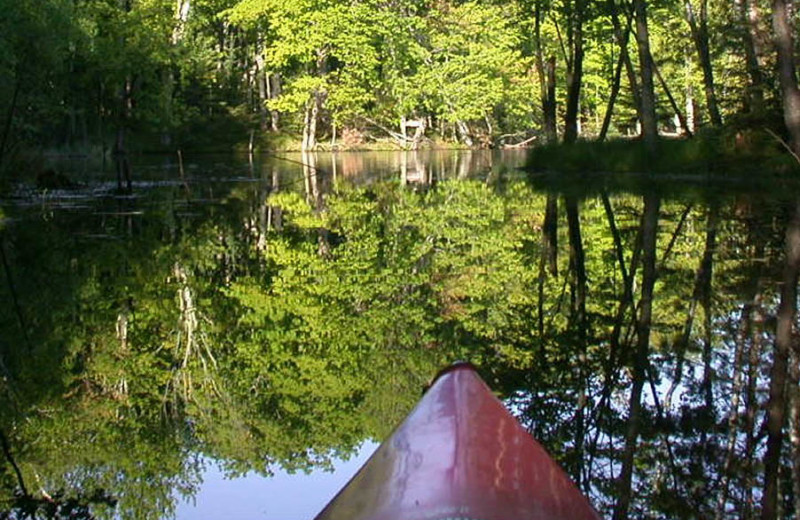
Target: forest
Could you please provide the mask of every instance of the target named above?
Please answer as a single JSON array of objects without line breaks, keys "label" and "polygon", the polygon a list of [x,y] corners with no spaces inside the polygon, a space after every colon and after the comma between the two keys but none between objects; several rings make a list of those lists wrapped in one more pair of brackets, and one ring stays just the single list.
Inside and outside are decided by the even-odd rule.
[{"label": "forest", "polygon": [[347,0],[1,0],[0,11],[0,168],[30,160],[32,150],[109,155],[182,149],[229,150],[407,148],[446,146],[493,147],[638,137],[649,144],[662,136],[719,135],[728,148],[749,151],[769,149],[796,159],[800,148],[800,96],[796,73],[796,12],[789,0],[575,0]]}]

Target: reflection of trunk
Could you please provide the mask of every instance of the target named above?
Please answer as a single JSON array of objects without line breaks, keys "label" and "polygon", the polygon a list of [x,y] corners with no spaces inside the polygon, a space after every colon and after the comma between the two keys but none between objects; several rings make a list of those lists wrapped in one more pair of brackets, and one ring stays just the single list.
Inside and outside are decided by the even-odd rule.
[{"label": "reflection of trunk", "polygon": [[[694,288],[682,334],[675,346],[676,358],[676,366],[673,381],[665,397],[665,405],[668,410],[671,406],[673,394],[682,381],[682,374],[685,355],[690,339],[698,304],[702,304],[704,308],[706,323],[708,327],[709,313],[709,304],[711,296],[711,285],[713,262],[713,257],[716,245],[716,238],[718,222],[718,208],[714,207],[709,212],[704,253],[695,276]],[[707,350],[711,347],[707,344],[704,350],[704,357]]]},{"label": "reflection of trunk", "polygon": [[752,333],[752,298],[744,304],[738,331],[732,371],[732,380],[730,393],[731,397],[730,408],[727,424],[728,428],[728,436],[725,449],[725,459],[720,476],[719,489],[715,513],[715,520],[723,520],[730,489],[730,481],[733,475],[736,456],[736,442],[739,435],[740,414],[739,410],[744,377],[743,378],[745,350],[749,339]]},{"label": "reflection of trunk", "polygon": [[647,22],[647,13],[646,0],[634,0],[633,2],[636,25],[636,37],[638,45],[641,79],[641,103],[640,116],[642,127],[642,136],[649,149],[652,151],[657,141],[658,136],[655,106],[652,60],[649,41],[649,32]]},{"label": "reflection of trunk", "polygon": [[790,357],[790,381],[789,386],[790,396],[790,432],[792,469],[792,476],[794,500],[795,518],[800,518],[800,346],[795,344]]},{"label": "reflection of trunk", "polygon": [[794,42],[790,0],[773,0],[773,27],[775,34],[775,44],[777,52],[780,86],[782,95],[784,122],[789,132],[791,148],[795,154],[800,155],[800,92],[797,81],[794,54]]},{"label": "reflection of trunk", "polygon": [[[317,153],[303,152],[302,159],[307,199],[311,205],[315,213],[321,213],[325,208],[322,186],[321,172],[317,167]],[[330,249],[329,231],[321,226],[318,230],[318,252],[320,256],[328,256]]]},{"label": "reflection of trunk", "polygon": [[544,336],[544,308],[546,271],[545,266],[549,264],[549,271],[551,276],[558,277],[557,253],[558,217],[558,195],[554,193],[547,193],[545,216],[542,228],[542,248],[539,268],[538,281],[538,327],[540,338]]},{"label": "reflection of trunk", "polygon": [[579,339],[583,348],[585,346],[586,334],[586,299],[587,281],[584,250],[582,244],[579,214],[577,201],[574,197],[565,196],[565,205],[568,224],[570,251],[570,267],[575,276],[572,299],[573,303],[572,307]]},{"label": "reflection of trunk", "polygon": [[[274,229],[279,232],[283,230],[283,211],[281,207],[276,207],[270,206],[268,217],[268,229]],[[271,190],[270,191],[271,194],[277,193],[280,189],[280,175],[278,167],[273,167],[272,174]]]},{"label": "reflection of trunk", "polygon": [[686,19],[689,25],[702,70],[707,106],[712,125],[717,127],[721,126],[722,122],[718,107],[714,90],[713,70],[710,56],[707,13],[708,9],[707,0],[701,0],[699,21],[697,20],[692,2],[692,0],[685,0]]},{"label": "reflection of trunk", "polygon": [[[742,518],[751,518],[754,507],[753,491],[755,487],[755,466],[754,461],[756,454],[756,449],[759,442],[755,426],[757,414],[761,405],[758,398],[757,393],[761,363],[761,356],[763,344],[764,314],[761,304],[761,292],[754,297],[752,345],[748,357],[747,384],[745,390],[745,410],[744,433],[746,437],[745,448],[742,466],[743,479]],[[763,247],[759,246],[755,258],[763,258]]]},{"label": "reflection of trunk", "polygon": [[558,250],[558,195],[554,193],[548,193],[546,203],[545,216],[542,230],[543,240],[543,255],[547,258],[550,274],[556,278],[558,275],[558,264],[557,260]]},{"label": "reflection of trunk", "polygon": [[[732,379],[730,414],[728,420],[728,436],[725,462],[720,476],[719,493],[717,499],[715,519],[722,520],[725,516],[727,502],[730,495],[730,480],[737,475],[741,477],[742,496],[740,503],[741,518],[751,518],[752,502],[752,459],[755,445],[753,431],[758,403],[755,395],[763,331],[761,325],[760,294],[761,262],[754,262],[754,270],[748,274],[751,284],[745,296],[736,341],[736,347]],[[764,248],[758,235],[754,233],[751,225],[749,240],[756,245],[747,255],[752,258],[763,258]],[[742,434],[745,438],[744,452],[737,453],[737,440]],[[743,413],[739,411],[741,401],[745,401]]]},{"label": "reflection of trunk", "polygon": [[[620,338],[625,319],[625,315],[628,308],[633,306],[633,286],[632,279],[639,261],[641,246],[641,228],[635,240],[630,264],[634,272],[628,272],[624,258],[624,252],[621,237],[616,224],[612,206],[607,194],[603,191],[602,199],[612,237],[614,241],[617,262],[619,266],[623,281],[623,293],[616,311],[613,330],[609,342],[608,354],[604,362],[603,373],[603,386],[594,421],[595,424],[602,424],[611,408],[611,396],[615,384],[620,345]],[[601,429],[597,428],[589,450],[590,459],[588,465],[591,472],[592,463],[596,453],[596,449],[601,433]]]},{"label": "reflection of trunk", "polygon": [[644,197],[644,211],[642,222],[643,274],[639,317],[637,321],[637,341],[636,350],[634,354],[629,414],[625,442],[625,448],[621,459],[622,466],[619,478],[618,498],[613,515],[614,520],[622,520],[627,518],[631,500],[634,463],[642,417],[641,397],[647,371],[654,284],[656,276],[656,243],[659,208],[659,200],[657,196],[649,194]]},{"label": "reflection of trunk", "polygon": [[570,264],[571,270],[574,275],[574,283],[572,293],[572,303],[571,322],[577,333],[578,355],[577,363],[578,371],[578,399],[575,420],[575,445],[577,466],[573,478],[578,486],[582,486],[583,468],[583,453],[585,437],[585,420],[584,413],[587,402],[586,393],[586,350],[587,328],[586,311],[587,281],[584,249],[583,249],[578,206],[577,200],[571,196],[565,196],[565,207],[567,216],[570,251]]},{"label": "reflection of trunk", "polygon": [[783,429],[786,419],[787,405],[786,400],[789,356],[792,348],[794,321],[797,310],[797,295],[798,273],[800,269],[800,199],[795,204],[794,213],[787,227],[785,243],[786,258],[780,292],[781,298],[778,310],[773,359],[770,375],[769,400],[767,404],[767,418],[766,422],[767,436],[766,452],[764,458],[764,488],[762,496],[761,520],[772,520],[777,518],[778,502],[778,480],[781,458],[781,451],[783,440]]}]

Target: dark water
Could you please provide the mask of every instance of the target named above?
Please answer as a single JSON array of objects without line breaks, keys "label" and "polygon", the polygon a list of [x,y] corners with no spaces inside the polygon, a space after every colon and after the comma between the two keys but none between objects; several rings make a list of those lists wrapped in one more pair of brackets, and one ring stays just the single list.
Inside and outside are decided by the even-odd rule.
[{"label": "dark water", "polygon": [[[151,158],[133,161],[131,190],[94,164],[58,164],[79,185],[69,190],[20,185],[0,202],[3,263],[0,284],[0,427],[4,446],[0,466],[0,514],[20,519],[25,511],[55,509],[119,518],[217,518],[224,515],[282,520],[310,518],[359,465],[340,460],[365,455],[404,417],[436,370],[459,358],[469,360],[608,518],[630,490],[630,518],[754,518],[760,514],[769,432],[766,422],[785,259],[786,230],[795,207],[792,193],[673,180],[531,177],[514,169],[525,161],[522,153],[439,152],[414,154],[374,153],[244,159],[211,157]],[[778,482],[778,517],[793,518],[800,495],[791,464],[798,416],[786,417]],[[793,354],[782,390],[797,410],[797,356]]]}]

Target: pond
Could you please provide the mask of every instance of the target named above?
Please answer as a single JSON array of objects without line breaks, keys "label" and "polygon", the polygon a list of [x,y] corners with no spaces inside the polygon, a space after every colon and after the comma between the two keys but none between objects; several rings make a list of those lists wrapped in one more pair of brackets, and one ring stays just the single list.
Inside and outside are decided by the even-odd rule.
[{"label": "pond", "polygon": [[[785,242],[797,204],[791,189],[763,190],[744,184],[630,177],[531,175],[520,170],[526,153],[514,150],[284,154],[257,157],[147,156],[132,159],[130,185],[107,166],[75,160],[53,162],[68,187],[19,182],[0,202],[0,395],[0,518],[57,508],[81,518],[251,518],[310,520],[409,411],[437,371],[457,359],[473,362],[489,385],[580,486],[605,518],[626,509],[630,518],[753,518],[761,514],[763,487],[774,481],[779,518],[800,512],[800,452],[798,415],[784,417],[784,430],[770,422],[770,385],[785,391],[787,414],[800,411],[797,352],[781,351],[779,306],[786,284]],[[782,373],[774,360],[789,360]],[[784,455],[774,460],[775,441]]]}]

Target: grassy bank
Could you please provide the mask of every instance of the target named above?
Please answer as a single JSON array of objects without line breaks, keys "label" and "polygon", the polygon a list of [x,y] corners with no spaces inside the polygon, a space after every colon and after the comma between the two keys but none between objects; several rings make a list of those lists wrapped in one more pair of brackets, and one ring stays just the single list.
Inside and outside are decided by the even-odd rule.
[{"label": "grassy bank", "polygon": [[601,143],[584,141],[569,145],[547,145],[532,149],[526,169],[531,172],[598,173],[650,173],[677,176],[683,175],[744,176],[758,175],[787,176],[800,173],[800,164],[789,154],[776,135],[767,130],[750,130],[726,131],[702,133],[692,138],[662,138],[658,143],[655,150],[650,152],[640,140],[620,139]]}]

